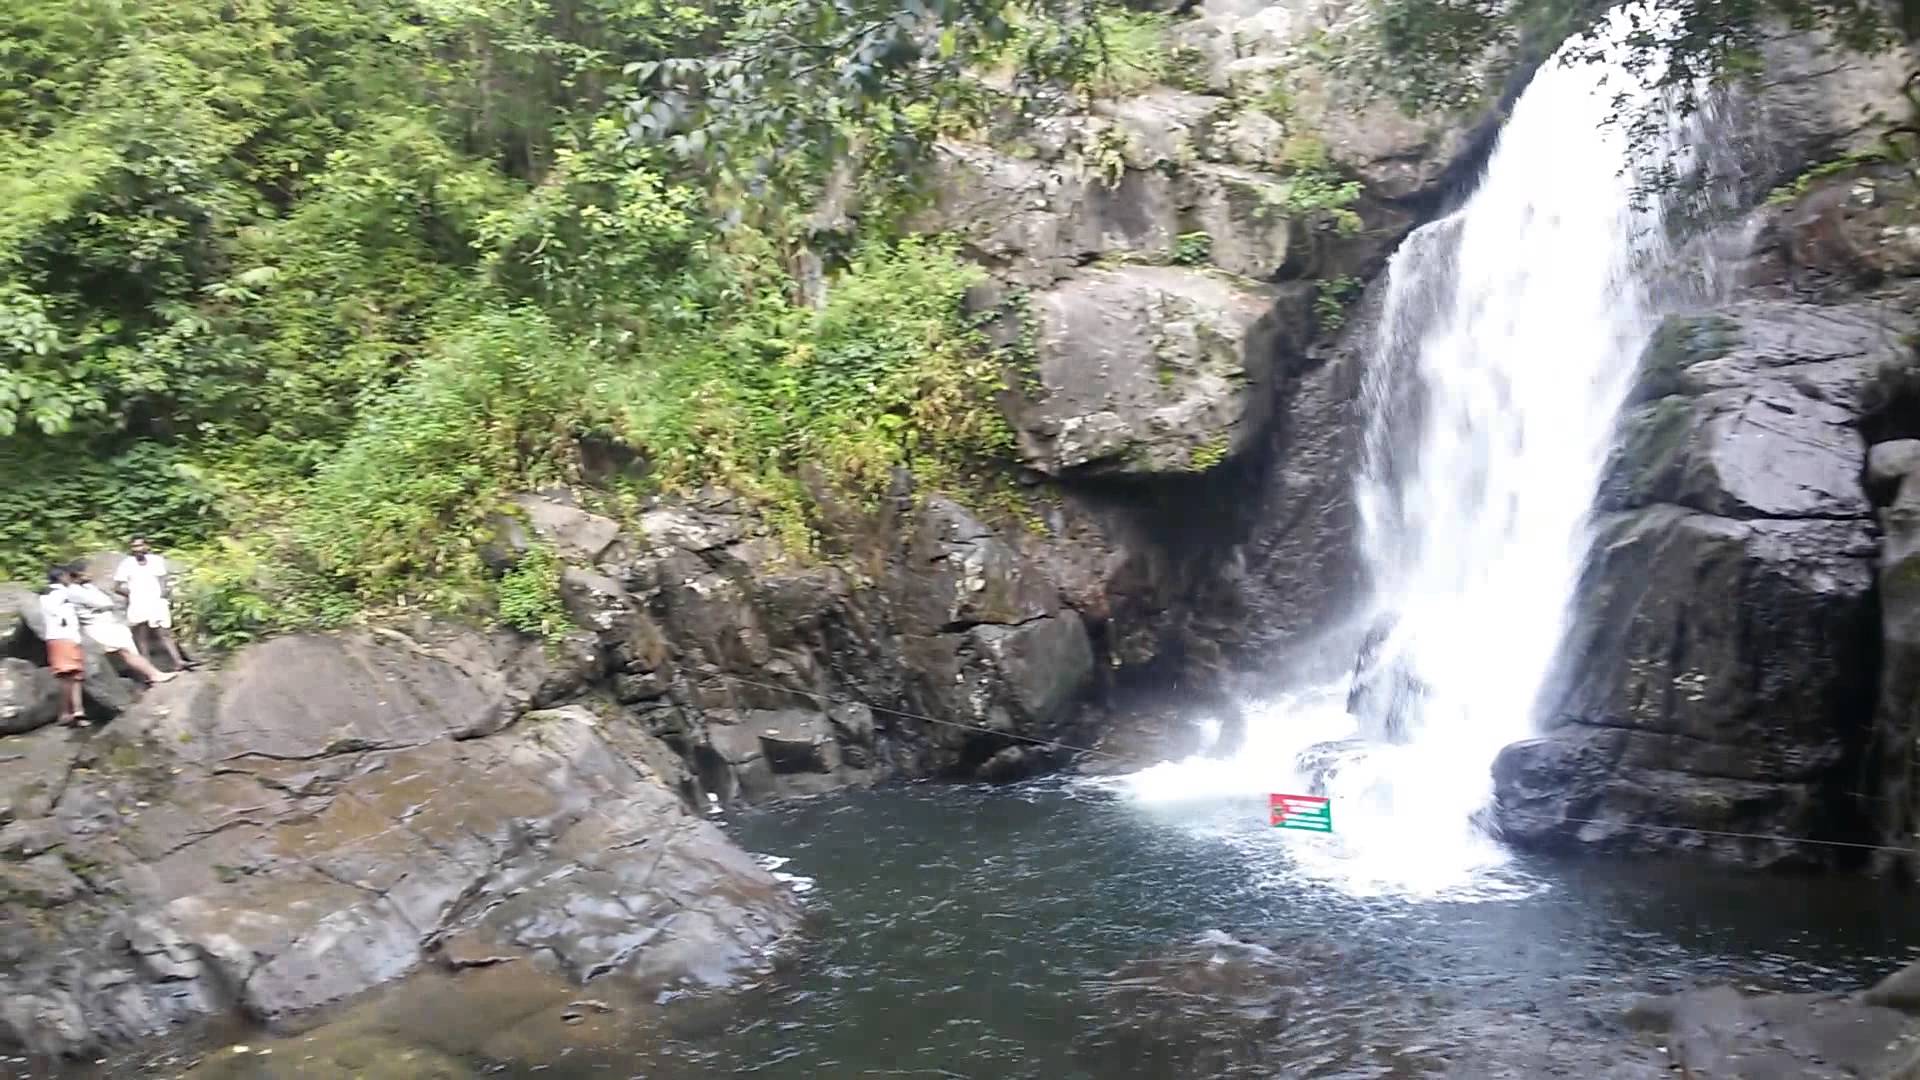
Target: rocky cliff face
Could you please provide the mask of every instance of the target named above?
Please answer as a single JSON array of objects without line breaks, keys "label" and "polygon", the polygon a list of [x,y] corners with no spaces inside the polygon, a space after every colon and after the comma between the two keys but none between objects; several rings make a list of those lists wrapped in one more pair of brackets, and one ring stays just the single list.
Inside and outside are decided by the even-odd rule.
[{"label": "rocky cliff face", "polygon": [[[1443,205],[1485,157],[1505,103],[1495,99],[1479,115],[1415,122],[1363,87],[1346,84],[1310,56],[1318,36],[1354,15],[1347,5],[1213,0],[1189,7],[1173,31],[1182,88],[1156,88],[1009,133],[991,146],[956,142],[942,149],[935,203],[920,224],[956,235],[995,282],[979,292],[982,309],[998,311],[1001,339],[1030,348],[1033,368],[1013,380],[1007,404],[1025,464],[1061,503],[1053,534],[1100,553],[1095,606],[1082,606],[1119,678],[1161,682],[1179,675],[1197,689],[1234,670],[1270,672],[1301,658],[1286,651],[1321,635],[1363,587],[1351,556],[1351,496],[1361,430],[1357,402],[1377,296],[1363,301],[1360,289],[1412,227]],[[1355,183],[1349,204],[1318,202],[1329,184]],[[1485,57],[1488,69],[1521,71],[1513,57]]]}]

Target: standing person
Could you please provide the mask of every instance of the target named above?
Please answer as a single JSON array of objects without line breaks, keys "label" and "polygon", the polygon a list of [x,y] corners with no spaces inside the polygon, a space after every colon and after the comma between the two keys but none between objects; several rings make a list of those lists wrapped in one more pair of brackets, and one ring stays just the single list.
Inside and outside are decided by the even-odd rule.
[{"label": "standing person", "polygon": [[63,567],[54,567],[48,571],[48,584],[40,599],[40,610],[43,622],[42,638],[46,646],[49,666],[59,685],[60,697],[58,720],[63,725],[84,725],[83,685],[85,666],[78,615],[66,590],[69,583],[69,572]]},{"label": "standing person", "polygon": [[130,554],[119,563],[113,578],[117,591],[127,598],[126,619],[138,642],[142,638],[146,639],[142,653],[151,656],[156,648],[163,649],[176,671],[189,667],[171,633],[170,585],[168,564],[163,556],[152,551],[145,537],[133,537],[129,546]]},{"label": "standing person", "polygon": [[174,678],[176,673],[161,673],[135,647],[131,633],[118,617],[111,599],[91,583],[83,568],[68,567],[65,593],[78,614],[82,631],[111,654],[118,655],[125,664],[150,685],[166,682]]}]

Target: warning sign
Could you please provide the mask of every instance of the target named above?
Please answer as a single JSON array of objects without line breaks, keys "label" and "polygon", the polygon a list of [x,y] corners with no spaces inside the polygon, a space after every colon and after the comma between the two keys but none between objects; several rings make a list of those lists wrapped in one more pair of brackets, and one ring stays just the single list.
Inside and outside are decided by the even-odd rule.
[{"label": "warning sign", "polygon": [[1328,833],[1332,832],[1330,800],[1325,797],[1284,794],[1270,794],[1270,824],[1276,828],[1323,832]]}]

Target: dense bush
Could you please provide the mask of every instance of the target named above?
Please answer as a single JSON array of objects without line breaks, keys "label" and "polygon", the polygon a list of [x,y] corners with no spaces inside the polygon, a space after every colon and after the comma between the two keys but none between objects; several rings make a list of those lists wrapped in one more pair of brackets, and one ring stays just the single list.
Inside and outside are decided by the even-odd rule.
[{"label": "dense bush", "polygon": [[[688,5],[665,0],[491,0],[425,7],[378,0],[28,1],[0,13],[0,575],[31,575],[42,563],[146,533],[193,568],[182,607],[205,636],[224,644],[290,626],[339,622],[372,605],[488,610],[535,631],[552,618],[550,574],[532,562],[495,581],[475,554],[489,517],[514,489],[575,478],[582,438],[627,444],[653,490],[725,483],[761,500],[797,553],[813,542],[798,469],[809,462],[854,498],[872,497],[903,464],[942,485],[985,490],[1004,466],[1011,436],[992,405],[1001,374],[961,301],[976,274],[937,242],[899,239],[888,224],[913,185],[892,166],[981,103],[970,66],[1052,73],[1071,87],[1125,86],[1161,70],[1163,21],[1080,0],[787,0]],[[825,287],[793,277],[811,259],[810,202],[838,154],[861,153],[861,226],[827,252]],[[795,39],[836,59],[823,73],[783,56]]]}]

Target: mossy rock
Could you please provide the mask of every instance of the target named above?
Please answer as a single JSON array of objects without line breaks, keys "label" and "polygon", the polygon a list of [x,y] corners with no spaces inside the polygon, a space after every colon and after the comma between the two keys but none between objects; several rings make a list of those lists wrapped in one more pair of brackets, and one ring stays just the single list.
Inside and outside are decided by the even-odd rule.
[{"label": "mossy rock", "polygon": [[1719,314],[1670,316],[1657,329],[1642,355],[1631,401],[1642,402],[1671,395],[1691,392],[1685,370],[1700,362],[1722,358],[1741,346],[1739,327],[1733,320]]}]

